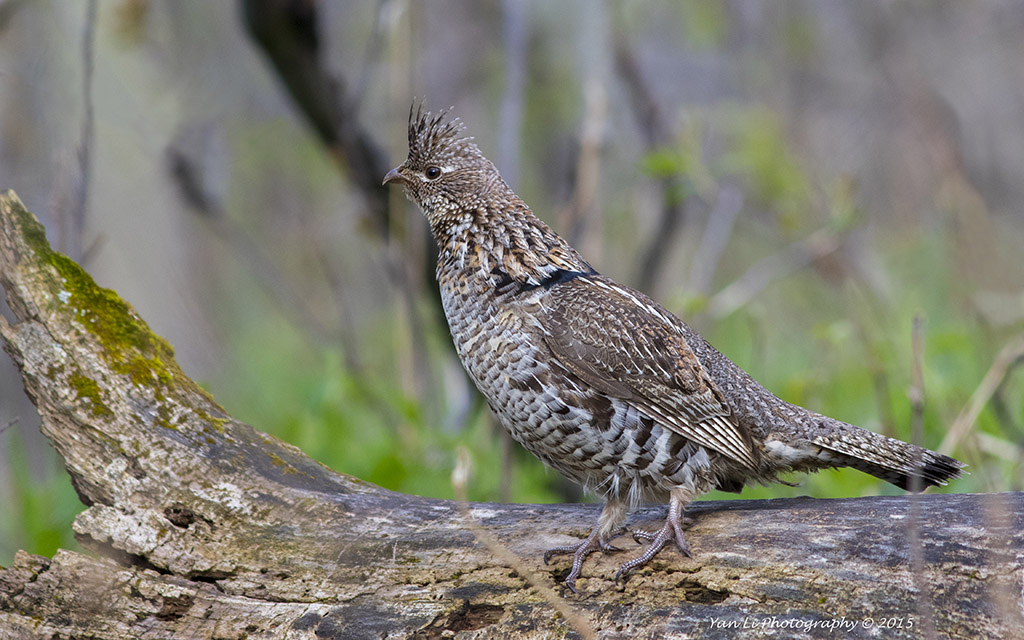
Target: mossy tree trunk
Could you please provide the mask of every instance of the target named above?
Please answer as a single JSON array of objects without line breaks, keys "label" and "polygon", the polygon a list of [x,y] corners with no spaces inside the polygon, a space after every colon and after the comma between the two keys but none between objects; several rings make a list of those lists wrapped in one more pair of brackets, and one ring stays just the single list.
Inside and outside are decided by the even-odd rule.
[{"label": "mossy tree trunk", "polygon": [[[578,595],[552,596],[529,585],[519,573],[537,572],[542,582],[555,587],[567,571],[564,559],[547,568],[540,561],[543,549],[584,536],[598,513],[595,505],[468,505],[471,526],[456,503],[393,493],[326,468],[290,446],[234,419],[177,367],[171,350],[119,296],[96,285],[75,263],[49,249],[43,229],[11,191],[0,196],[0,278],[14,319],[0,318],[0,335],[42,417],[42,429],[62,457],[85,508],[73,524],[76,537],[91,554],[60,551],[52,559],[19,553],[12,567],[0,569],[0,637],[189,638],[551,637],[588,635],[587,626],[607,638],[716,637],[757,636],[773,628],[786,637],[915,637],[932,623],[940,636],[1005,638],[1021,631],[1024,545],[1024,495],[1012,494],[821,500],[806,499],[700,504],[690,536],[693,560],[665,550],[652,565],[618,585],[612,579],[622,556],[597,554],[586,566]],[[561,596],[584,623],[571,625],[553,607]],[[663,518],[663,508],[637,513],[632,525]],[[921,562],[916,563],[908,527],[917,530]],[[481,531],[493,539],[489,548],[476,540]],[[506,553],[494,555],[494,539]]]}]

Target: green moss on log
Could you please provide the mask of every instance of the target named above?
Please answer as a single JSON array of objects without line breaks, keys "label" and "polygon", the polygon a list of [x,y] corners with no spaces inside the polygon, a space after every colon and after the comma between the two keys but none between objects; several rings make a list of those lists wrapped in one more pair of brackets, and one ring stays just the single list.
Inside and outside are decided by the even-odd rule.
[{"label": "green moss on log", "polygon": [[[101,287],[74,261],[51,248],[46,238],[44,227],[14,198],[7,201],[17,218],[22,236],[40,265],[47,264],[55,270],[60,280],[52,302],[63,310],[70,311],[73,319],[83,330],[95,337],[103,348],[103,356],[113,372],[128,376],[135,386],[153,388],[157,400],[163,400],[170,389],[183,387],[200,394],[219,411],[223,411],[211,396],[182,373],[175,360],[173,349],[167,341],[153,333],[148,326],[123,299],[112,290]],[[223,424],[216,424],[215,428],[221,429]],[[211,422],[218,420],[210,416]]]},{"label": "green moss on log", "polygon": [[100,388],[96,381],[84,375],[76,374],[69,377],[69,382],[75,390],[78,399],[84,399],[89,401],[91,413],[95,416],[113,416],[114,413],[102,400]]}]

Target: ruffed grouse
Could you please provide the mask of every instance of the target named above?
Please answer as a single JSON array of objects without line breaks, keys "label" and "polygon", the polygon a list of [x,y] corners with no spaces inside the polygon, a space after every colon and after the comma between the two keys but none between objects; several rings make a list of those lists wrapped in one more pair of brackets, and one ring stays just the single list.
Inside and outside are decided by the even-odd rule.
[{"label": "ruffed grouse", "polygon": [[436,274],[453,341],[466,370],[512,437],[551,467],[604,497],[605,503],[596,527],[582,543],[548,550],[544,559],[563,552],[573,554],[572,568],[565,582],[572,591],[587,554],[607,549],[630,507],[646,501],[669,501],[668,519],[657,533],[637,532],[633,537],[651,542],[644,554],[621,565],[618,577],[648,562],[671,541],[687,556],[691,554],[683,533],[683,509],[692,499],[716,488],[739,492],[746,483],[772,481],[782,472],[851,466],[908,490],[915,474],[924,488],[958,477],[963,464],[955,459],[821,415],[778,399],[671,313],[640,292],[621,286],[596,272],[579,253],[531,212],[469,138],[461,138],[462,122],[423,112],[422,106],[410,111],[407,160],[384,177],[384,183],[399,182],[424,212],[440,251]]}]

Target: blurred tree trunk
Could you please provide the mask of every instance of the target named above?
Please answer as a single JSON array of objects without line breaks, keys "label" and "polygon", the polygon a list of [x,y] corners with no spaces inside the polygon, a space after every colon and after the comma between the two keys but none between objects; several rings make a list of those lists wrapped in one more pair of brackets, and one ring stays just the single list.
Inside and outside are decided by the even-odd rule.
[{"label": "blurred tree trunk", "polygon": [[[574,631],[554,609],[555,599],[525,582],[521,574],[540,571],[542,583],[556,585],[568,570],[563,559],[546,569],[540,562],[543,549],[583,536],[598,513],[596,505],[468,505],[469,525],[456,503],[393,493],[323,467],[293,447],[233,419],[178,368],[170,348],[114,292],[100,288],[73,262],[49,249],[43,229],[11,191],[0,196],[0,280],[16,320],[0,317],[0,335],[42,417],[42,430],[62,456],[85,509],[73,524],[76,536],[93,555],[60,550],[53,559],[19,553],[13,566],[0,570],[0,638],[248,637],[417,638],[587,635],[587,624],[607,638],[759,635],[771,629],[796,637],[872,637],[887,623],[886,637],[916,637],[924,622],[919,611],[931,611],[940,636],[1008,638],[1020,631],[1024,545],[1024,494],[972,495],[714,503],[695,506],[694,559],[684,559],[669,551],[622,585],[611,581],[622,556],[598,554],[586,567],[580,595],[562,600],[586,622]],[[917,526],[923,561],[915,573],[907,531]],[[663,518],[662,508],[641,510],[633,525]],[[492,547],[478,545],[475,533],[487,532]],[[494,539],[505,552],[494,556]]]},{"label": "blurred tree trunk", "polygon": [[382,183],[384,173],[390,168],[375,140],[363,127],[355,108],[348,98],[344,80],[331,74],[327,69],[321,56],[317,3],[304,0],[241,0],[240,5],[244,25],[252,42],[265,56],[297,108],[321,142],[345,170],[367,204],[366,219],[380,237],[386,237],[389,231],[388,210],[388,192]]}]

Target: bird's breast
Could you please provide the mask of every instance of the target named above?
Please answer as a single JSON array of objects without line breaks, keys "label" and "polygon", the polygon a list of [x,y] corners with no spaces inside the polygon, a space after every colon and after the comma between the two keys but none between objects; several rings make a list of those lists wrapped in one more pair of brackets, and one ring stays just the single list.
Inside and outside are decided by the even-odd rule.
[{"label": "bird's breast", "polygon": [[523,317],[517,304],[498,295],[495,290],[490,278],[485,278],[483,273],[464,272],[448,274],[439,274],[442,304],[456,349],[469,373],[476,379],[489,360],[499,361],[509,367],[517,361],[515,352],[528,350],[529,344],[522,339],[524,327]]}]

